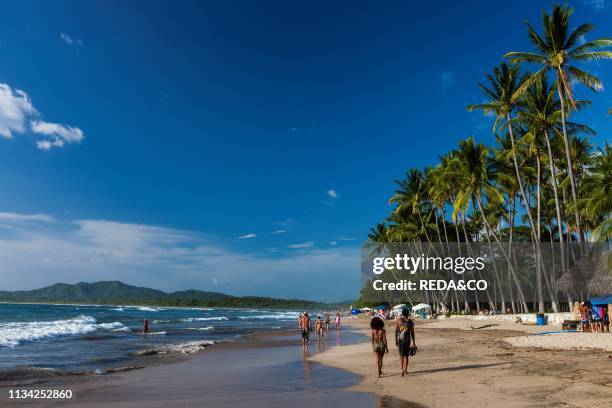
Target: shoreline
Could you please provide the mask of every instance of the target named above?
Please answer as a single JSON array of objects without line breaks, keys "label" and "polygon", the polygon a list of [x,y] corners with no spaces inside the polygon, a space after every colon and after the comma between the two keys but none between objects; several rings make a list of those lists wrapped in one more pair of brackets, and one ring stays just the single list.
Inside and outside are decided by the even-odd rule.
[{"label": "shoreline", "polygon": [[[237,350],[245,348],[256,349],[262,347],[270,347],[283,344],[275,341],[275,338],[289,335],[297,329],[274,329],[269,331],[258,331],[243,334],[234,341],[228,341],[214,342],[210,340],[194,341],[164,345],[149,349],[144,349],[131,355],[129,365],[121,365],[95,370],[77,370],[73,371],[53,368],[32,366],[18,366],[0,372],[0,390],[17,387],[52,386],[69,383],[92,380],[122,373],[167,365],[180,363],[196,357],[202,352],[211,352],[228,348]],[[3,378],[2,373],[17,375],[12,378]],[[29,372],[30,376],[26,376]]]},{"label": "shoreline", "polygon": [[[612,399],[612,389],[608,380],[612,377],[612,369],[608,350],[555,350],[531,347],[514,347],[504,339],[530,337],[527,332],[535,327],[516,325],[511,329],[506,324],[501,327],[470,328],[475,322],[469,319],[462,320],[458,318],[429,321],[418,321],[415,328],[418,351],[417,356],[411,357],[407,377],[401,378],[397,351],[394,344],[392,321],[386,324],[390,353],[385,355],[382,378],[376,379],[374,356],[368,340],[358,344],[338,347],[312,357],[312,361],[361,375],[361,381],[346,390],[374,393],[381,396],[388,395],[413,403],[431,407],[467,406],[486,407],[564,406],[587,407],[606,407]],[[368,319],[359,318],[353,320],[345,319],[345,324],[369,334]],[[465,327],[439,328],[451,320],[455,326],[462,323]]]},{"label": "shoreline", "polygon": [[[85,378],[62,378],[54,384],[38,384],[23,388],[71,389],[74,397],[70,400],[46,400],[43,405],[52,407],[67,405],[82,407],[98,407],[111,405],[121,407],[153,407],[182,406],[249,407],[286,406],[298,407],[325,406],[352,406],[356,408],[387,407],[408,408],[403,402],[392,397],[384,397],[344,390],[360,380],[359,376],[347,371],[330,368],[311,362],[307,357],[321,352],[329,347],[334,348],[339,344],[355,344],[362,340],[361,335],[346,327],[338,331],[330,330],[326,344],[319,344],[311,339],[309,351],[305,352],[301,346],[298,330],[261,332],[251,334],[246,341],[221,344],[208,350],[179,359],[171,363],[145,367],[139,370]],[[0,388],[0,405],[38,406],[42,401],[7,399],[8,388]]]}]

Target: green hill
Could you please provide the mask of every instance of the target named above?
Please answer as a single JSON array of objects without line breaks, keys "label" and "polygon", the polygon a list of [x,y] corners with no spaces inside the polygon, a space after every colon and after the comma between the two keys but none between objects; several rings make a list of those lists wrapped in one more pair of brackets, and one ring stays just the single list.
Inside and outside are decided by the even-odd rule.
[{"label": "green hill", "polygon": [[328,305],[312,301],[249,296],[241,297],[232,296],[221,293],[196,290],[186,290],[169,293],[154,289],[129,285],[119,281],[102,281],[93,283],[81,282],[74,284],[57,283],[53,285],[39,289],[24,291],[0,291],[0,302],[14,302],[94,304],[176,306],[227,307],[254,307],[277,308],[322,308]]}]

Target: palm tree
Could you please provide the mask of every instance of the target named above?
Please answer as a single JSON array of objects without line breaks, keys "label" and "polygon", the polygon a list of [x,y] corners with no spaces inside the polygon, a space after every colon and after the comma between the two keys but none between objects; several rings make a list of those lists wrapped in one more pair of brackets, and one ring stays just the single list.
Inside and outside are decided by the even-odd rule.
[{"label": "palm tree", "polygon": [[608,235],[612,227],[611,219],[612,211],[612,145],[608,144],[602,149],[600,148],[594,156],[581,185],[584,195],[583,203],[586,215],[592,219],[600,222],[592,232],[592,236],[593,240],[608,240]]},{"label": "palm tree", "polygon": [[[489,151],[483,143],[475,143],[473,136],[460,142],[455,159],[456,166],[461,175],[461,190],[457,197],[455,204],[455,212],[464,207],[471,200],[475,202],[485,227],[485,237],[489,242],[489,237],[493,236],[503,255],[515,280],[517,280],[509,258],[498,237],[487,218],[482,198],[483,195],[488,198],[489,204],[493,206],[497,203],[503,203],[503,195],[494,182],[509,177],[503,173],[497,171],[489,159]],[[497,284],[501,290],[502,285],[500,276],[496,273]],[[525,299],[520,287],[518,287],[520,297],[526,307]]]},{"label": "palm tree", "polygon": [[592,90],[598,91],[604,88],[599,79],[571,64],[575,62],[612,58],[612,52],[601,49],[612,46],[612,39],[604,38],[587,42],[577,46],[587,33],[595,27],[591,24],[586,23],[579,26],[570,33],[569,26],[569,20],[573,12],[573,8],[567,6],[555,5],[550,15],[542,11],[543,36],[539,35],[528,22],[527,24],[528,34],[531,41],[537,48],[537,52],[509,52],[504,55],[514,63],[523,62],[534,63],[542,66],[538,71],[531,75],[515,93],[513,99],[517,99],[522,94],[536,81],[548,71],[554,72],[561,109],[562,132],[574,206],[574,216],[580,239],[583,240],[577,204],[577,188],[571,168],[570,146],[567,129],[567,114],[566,101],[570,102],[570,107],[576,108],[572,87],[572,79],[582,83]]},{"label": "palm tree", "polygon": [[[536,157],[538,177],[537,182],[538,233],[540,230],[540,206],[541,202],[540,195],[541,189],[540,182],[542,150],[546,148],[552,188],[554,199],[558,233],[559,237],[562,262],[562,270],[565,271],[565,254],[561,208],[557,184],[557,175],[550,138],[550,134],[561,133],[561,103],[557,97],[554,86],[549,86],[546,76],[540,76],[532,84],[523,95],[524,109],[517,113],[517,122],[529,129],[528,133],[524,136],[525,141],[529,144]],[[581,131],[587,133],[595,133],[586,126],[567,121],[566,126],[572,131]],[[577,107],[587,105],[586,101],[575,101]]]},{"label": "palm tree", "polygon": [[503,63],[493,69],[494,75],[487,75],[491,87],[488,87],[479,83],[479,86],[489,99],[487,103],[470,105],[468,107],[468,111],[481,110],[485,113],[493,113],[497,116],[494,125],[494,131],[501,122],[507,124],[511,143],[511,154],[514,166],[514,169],[522,199],[527,213],[531,229],[535,240],[537,240],[534,221],[529,206],[528,198],[523,185],[516,152],[516,143],[513,124],[513,112],[518,106],[520,102],[513,97],[521,85],[521,79],[518,65],[510,65]]},{"label": "palm tree", "polygon": [[417,215],[424,235],[431,245],[431,240],[427,231],[427,224],[423,218],[423,206],[427,204],[427,189],[423,173],[419,170],[414,168],[409,170],[404,180],[395,180],[398,187],[394,195],[390,200],[391,203],[397,203],[396,211],[401,211],[409,209],[413,214]]}]

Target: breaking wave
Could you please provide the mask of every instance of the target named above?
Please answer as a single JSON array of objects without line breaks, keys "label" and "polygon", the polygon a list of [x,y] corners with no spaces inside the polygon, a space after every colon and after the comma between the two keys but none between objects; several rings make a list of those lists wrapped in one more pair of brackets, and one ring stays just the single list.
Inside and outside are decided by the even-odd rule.
[{"label": "breaking wave", "polygon": [[63,336],[78,335],[89,333],[99,330],[110,330],[125,327],[120,322],[104,323],[97,323],[93,317],[83,315],[69,319],[50,321],[16,322],[4,323],[0,323],[0,346],[10,347],[14,347],[25,341],[34,341],[39,339]]}]

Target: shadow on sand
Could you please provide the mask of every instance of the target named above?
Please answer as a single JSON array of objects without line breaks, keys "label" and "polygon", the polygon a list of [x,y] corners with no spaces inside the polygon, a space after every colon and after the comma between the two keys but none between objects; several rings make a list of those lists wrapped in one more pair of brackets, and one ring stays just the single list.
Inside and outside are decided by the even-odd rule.
[{"label": "shadow on sand", "polygon": [[476,364],[464,365],[452,367],[446,367],[434,369],[417,371],[409,372],[408,375],[423,374],[427,374],[439,372],[446,372],[459,371],[469,369],[473,369],[491,367],[503,365],[510,364],[510,362],[504,362],[502,363],[480,364]]}]

